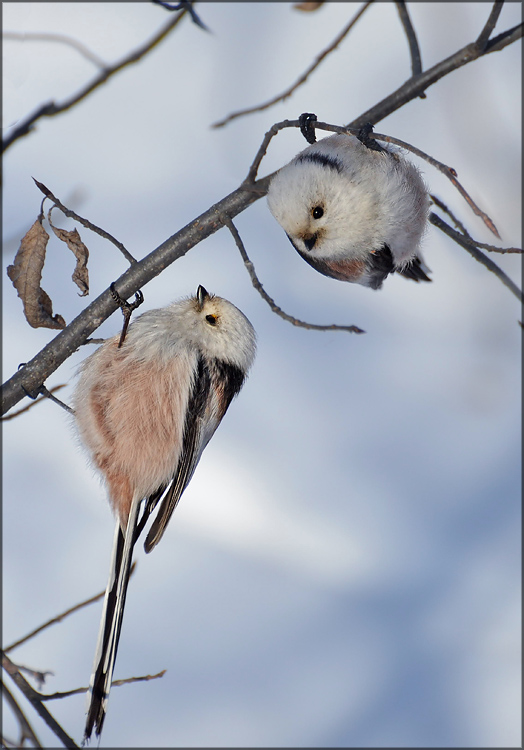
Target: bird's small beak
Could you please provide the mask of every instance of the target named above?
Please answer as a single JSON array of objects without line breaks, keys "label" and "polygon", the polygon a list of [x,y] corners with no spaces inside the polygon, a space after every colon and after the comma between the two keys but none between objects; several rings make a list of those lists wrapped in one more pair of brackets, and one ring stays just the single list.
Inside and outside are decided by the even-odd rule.
[{"label": "bird's small beak", "polygon": [[208,296],[209,298],[209,294],[205,288],[201,285],[199,285],[197,291],[196,297],[198,306],[201,311],[202,309],[205,301]]},{"label": "bird's small beak", "polygon": [[312,250],[318,238],[318,233],[313,233],[315,234],[308,235],[304,235],[303,238],[304,243],[307,249],[310,251]]}]

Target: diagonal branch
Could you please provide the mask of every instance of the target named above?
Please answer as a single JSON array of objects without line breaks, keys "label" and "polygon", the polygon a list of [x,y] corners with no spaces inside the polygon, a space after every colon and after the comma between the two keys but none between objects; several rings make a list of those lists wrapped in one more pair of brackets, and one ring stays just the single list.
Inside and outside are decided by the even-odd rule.
[{"label": "diagonal branch", "polygon": [[[408,42],[410,51],[412,67],[412,77],[416,76],[422,73],[422,62],[418,42],[405,2],[401,1],[402,2],[396,2],[397,10],[405,32]],[[425,98],[425,94],[420,94],[421,98]]]},{"label": "diagonal branch", "polygon": [[370,122],[374,124],[392,113],[422,93],[430,86],[458,68],[470,63],[491,52],[499,51],[522,37],[523,33],[523,24],[519,24],[489,41],[482,50],[475,42],[467,45],[455,53],[419,75],[409,79],[394,92],[348,124],[353,127],[361,127]]},{"label": "diagonal branch", "polygon": [[445,222],[435,213],[431,213],[429,217],[429,221],[471,254],[475,259],[487,268],[499,278],[502,282],[522,303],[524,300],[523,293],[501,268],[494,263],[490,258],[480,251],[474,242],[471,238],[455,230]]},{"label": "diagonal branch", "polygon": [[483,51],[495,27],[502,8],[504,4],[504,0],[496,0],[493,6],[489,17],[485,25],[476,41],[476,45]]},{"label": "diagonal branch", "polygon": [[33,177],[32,179],[41,192],[59,208],[62,213],[69,218],[73,219],[92,231],[98,234],[108,240],[118,248],[130,264],[136,263],[136,259],[129,252],[122,243],[105,230],[95,225],[87,219],[85,219],[72,210],[67,208],[44,184],[38,181]]},{"label": "diagonal branch", "polygon": [[36,711],[66,748],[74,748],[78,747],[74,741],[67,734],[42,703],[39,695],[21,674],[13,663],[4,652],[2,655],[2,666],[10,676],[21,691]]},{"label": "diagonal branch", "polygon": [[56,33],[20,32],[5,31],[1,34],[4,39],[23,42],[30,41],[54,42],[66,44],[74,49],[85,58],[102,70],[106,67],[106,63],[88,48],[77,40],[67,35]]},{"label": "diagonal branch", "polygon": [[284,312],[266,292],[256,274],[253,263],[248,256],[241,238],[234,224],[228,216],[222,215],[220,218],[230,231],[239,250],[245,266],[250,276],[253,285],[270,307],[272,311],[285,320],[296,326],[311,330],[328,331],[333,330],[337,330],[355,333],[364,333],[366,332],[354,325],[348,326],[344,325],[330,324],[324,325],[308,323],[298,319]]},{"label": "diagonal branch", "polygon": [[236,118],[249,114],[266,110],[275,104],[286,99],[300,86],[305,82],[311,74],[320,64],[327,55],[334,51],[361,16],[371,4],[374,0],[368,0],[328,47],[321,52],[303,74],[298,78],[296,82],[289,87],[282,93],[274,97],[263,104],[240,110],[232,113],[225,118],[212,124],[212,128],[219,128],[224,126]]},{"label": "diagonal branch", "polygon": [[22,748],[26,738],[30,740],[35,747],[39,748],[43,747],[24,713],[20,707],[17,701],[8,688],[6,684],[2,681],[2,694],[7,700],[20,725],[21,738],[19,744]]},{"label": "diagonal branch", "polygon": [[[105,588],[104,590],[93,596],[69,608],[60,614],[50,619],[23,637],[4,648],[4,654],[12,650],[21,645],[49,627],[61,621],[75,612],[101,599],[105,593]],[[130,571],[130,578],[133,574],[136,567],[136,560],[132,565]]]},{"label": "diagonal branch", "polygon": [[103,84],[110,78],[124,68],[137,62],[161,42],[177,25],[187,11],[183,8],[178,15],[170,19],[151,40],[141,46],[114,65],[104,68],[93,80],[77,93],[59,105],[52,101],[42,105],[18,125],[8,137],[3,140],[2,151],[6,150],[18,139],[26,135],[32,131],[36,122],[43,117],[51,117],[66,111],[88,96],[94,90]]}]

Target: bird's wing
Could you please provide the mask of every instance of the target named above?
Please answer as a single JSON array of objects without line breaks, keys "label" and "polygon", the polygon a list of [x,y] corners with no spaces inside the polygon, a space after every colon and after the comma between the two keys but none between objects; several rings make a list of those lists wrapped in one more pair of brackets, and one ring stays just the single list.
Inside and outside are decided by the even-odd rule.
[{"label": "bird's wing", "polygon": [[396,272],[416,282],[422,281],[429,282],[433,281],[428,276],[426,272],[430,271],[420,258],[416,256],[404,266],[396,268]]},{"label": "bird's wing", "polygon": [[218,425],[219,421],[215,419],[210,424],[210,402],[213,397],[212,389],[211,374],[202,357],[199,357],[191,393],[188,403],[185,421],[181,454],[173,478],[164,495],[158,512],[144,543],[144,548],[147,554],[159,543],[172,514],[192,476],[204,448]]},{"label": "bird's wing", "polygon": [[[144,543],[144,548],[147,554],[158,544],[185,488],[187,487],[204,449],[217,428],[234,396],[241,390],[245,375],[237,366],[215,360],[210,363],[199,357],[196,374],[187,409],[181,454],[172,481],[166,490],[159,510]],[[153,507],[158,501],[158,492],[151,498],[156,498]]]}]

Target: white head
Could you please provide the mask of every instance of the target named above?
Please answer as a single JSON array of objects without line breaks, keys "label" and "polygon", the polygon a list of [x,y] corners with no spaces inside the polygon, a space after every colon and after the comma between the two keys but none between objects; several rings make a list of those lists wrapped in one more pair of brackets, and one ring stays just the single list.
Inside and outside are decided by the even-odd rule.
[{"label": "white head", "polygon": [[309,146],[276,174],[269,187],[267,199],[270,210],[300,255],[319,272],[332,277],[378,288],[386,275],[416,257],[420,239],[426,224],[428,201],[425,187],[417,169],[396,153],[387,150],[377,151],[370,149],[353,136],[336,135]]},{"label": "white head", "polygon": [[[179,353],[181,349],[193,350],[197,347],[207,358],[216,359],[237,366],[246,374],[253,363],[256,351],[256,333],[249,320],[239,309],[226,299],[209,294],[203,286],[199,286],[195,296],[177,301],[166,307],[146,312],[137,318],[129,328],[125,346],[137,346],[144,357],[150,356],[151,348],[157,349],[161,346],[161,351],[154,352],[167,359]],[[158,333],[161,328],[163,336],[159,338]]]}]

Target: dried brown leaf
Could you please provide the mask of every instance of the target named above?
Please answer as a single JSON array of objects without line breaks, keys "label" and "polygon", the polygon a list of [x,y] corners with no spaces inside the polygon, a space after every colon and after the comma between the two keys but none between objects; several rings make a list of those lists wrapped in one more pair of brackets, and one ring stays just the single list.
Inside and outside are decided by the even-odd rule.
[{"label": "dried brown leaf", "polygon": [[87,264],[89,255],[88,249],[82,241],[76,228],[71,231],[56,227],[52,224],[51,217],[51,209],[48,214],[48,221],[55,234],[61,241],[65,242],[76,258],[77,262],[71,278],[81,291],[80,296],[86,296],[89,292],[89,280]]},{"label": "dried brown leaf", "polygon": [[317,2],[306,0],[303,2],[293,4],[293,9],[309,12],[318,10],[323,4],[324,0],[320,0]]},{"label": "dried brown leaf", "polygon": [[42,225],[42,216],[40,216],[22,239],[13,264],[7,267],[7,273],[24,305],[24,314],[29,324],[34,328],[43,327],[55,329],[65,328],[66,324],[64,318],[58,314],[53,315],[52,302],[48,295],[40,286],[41,278],[49,235]]}]

